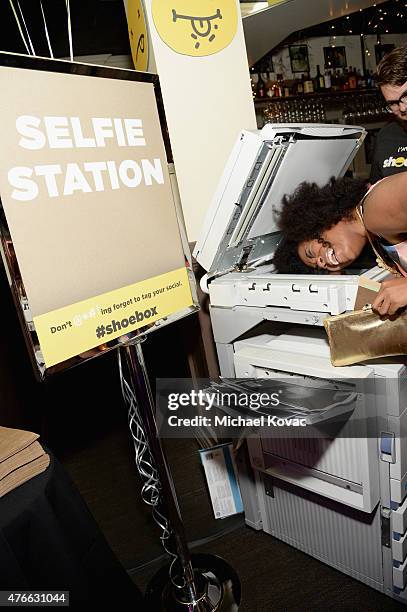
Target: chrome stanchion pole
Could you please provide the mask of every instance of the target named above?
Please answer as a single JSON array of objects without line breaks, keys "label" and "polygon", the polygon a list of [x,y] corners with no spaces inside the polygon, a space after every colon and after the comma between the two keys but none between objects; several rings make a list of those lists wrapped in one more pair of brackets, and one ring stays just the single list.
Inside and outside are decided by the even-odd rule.
[{"label": "chrome stanchion pole", "polygon": [[[121,349],[124,353],[129,373],[130,383],[139,408],[140,422],[154,467],[158,476],[159,499],[158,503],[160,515],[166,518],[168,530],[175,545],[178,568],[174,563],[158,572],[147,587],[146,600],[154,612],[182,610],[186,612],[203,612],[237,610],[240,602],[240,584],[236,574],[228,564],[218,557],[210,555],[191,555],[186,540],[184,527],[173,481],[165,453],[160,441],[155,416],[155,407],[141,345],[143,336],[136,343]],[[172,574],[172,570],[177,572],[176,580]]]}]

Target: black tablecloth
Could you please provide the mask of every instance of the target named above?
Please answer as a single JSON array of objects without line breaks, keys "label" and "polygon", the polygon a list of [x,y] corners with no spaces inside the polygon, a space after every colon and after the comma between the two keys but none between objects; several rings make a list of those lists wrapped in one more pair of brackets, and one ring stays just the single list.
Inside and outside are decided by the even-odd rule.
[{"label": "black tablecloth", "polygon": [[142,596],[114,555],[79,493],[63,468],[51,453],[51,464],[47,470],[0,499],[0,590],[59,590],[70,591],[71,605],[103,605],[116,610],[143,610]]}]

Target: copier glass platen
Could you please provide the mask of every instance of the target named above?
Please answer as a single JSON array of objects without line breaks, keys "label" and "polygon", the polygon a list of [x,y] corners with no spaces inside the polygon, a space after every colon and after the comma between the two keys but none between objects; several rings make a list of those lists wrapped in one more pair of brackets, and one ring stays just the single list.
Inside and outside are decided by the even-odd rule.
[{"label": "copier glass platen", "polygon": [[363,142],[365,130],[358,126],[306,124],[269,124],[259,131],[242,131],[230,155],[207,215],[193,255],[207,272],[200,284],[209,293],[211,319],[222,377],[257,378],[275,377],[314,387],[316,381],[328,385],[341,382],[357,394],[354,411],[343,413],[343,422],[337,435],[310,437],[310,430],[297,433],[289,439],[273,439],[270,434],[249,439],[247,446],[249,462],[240,462],[240,480],[247,524],[277,537],[402,602],[407,602],[407,399],[407,370],[404,357],[376,360],[348,367],[333,368],[322,320],[327,316],[353,309],[360,276],[380,281],[389,276],[387,272],[375,267],[333,275],[278,275],[270,260],[279,241],[278,214],[284,194],[291,194],[304,181],[325,185],[330,178],[343,176]]}]

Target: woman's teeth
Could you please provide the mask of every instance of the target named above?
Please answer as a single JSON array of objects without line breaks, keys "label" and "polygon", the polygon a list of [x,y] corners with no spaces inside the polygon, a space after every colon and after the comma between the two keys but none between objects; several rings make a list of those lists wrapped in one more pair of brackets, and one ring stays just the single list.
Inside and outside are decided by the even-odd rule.
[{"label": "woman's teeth", "polygon": [[328,263],[335,266],[339,265],[339,262],[336,257],[333,249],[332,248],[328,248],[326,252],[326,256]]}]

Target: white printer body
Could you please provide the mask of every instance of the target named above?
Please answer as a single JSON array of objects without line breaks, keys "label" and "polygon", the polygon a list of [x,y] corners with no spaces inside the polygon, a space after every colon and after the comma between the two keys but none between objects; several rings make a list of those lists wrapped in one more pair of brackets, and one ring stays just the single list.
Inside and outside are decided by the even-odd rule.
[{"label": "white printer body", "polygon": [[[278,212],[284,195],[292,193],[302,181],[325,185],[332,176],[343,176],[365,138],[364,129],[356,126],[299,124],[268,124],[260,131],[241,133],[227,163],[193,254],[207,272],[202,284],[209,294],[212,325],[222,377],[231,378],[274,378],[343,385],[357,394],[354,411],[344,413],[340,431],[321,437],[321,423],[316,436],[309,427],[285,440],[266,432],[248,439],[249,464],[240,463],[240,481],[247,524],[273,535],[402,602],[407,602],[407,446],[407,369],[404,357],[371,361],[354,366],[333,368],[322,320],[327,316],[353,309],[360,276],[381,281],[388,274],[377,267],[341,275],[277,275],[270,260],[279,241]],[[329,422],[329,409],[324,417]]]}]

